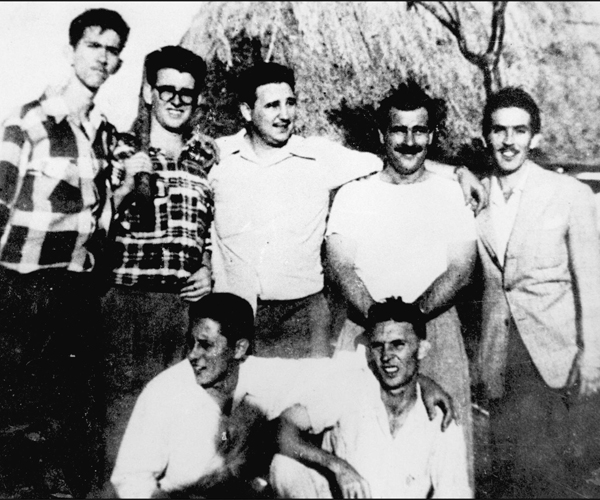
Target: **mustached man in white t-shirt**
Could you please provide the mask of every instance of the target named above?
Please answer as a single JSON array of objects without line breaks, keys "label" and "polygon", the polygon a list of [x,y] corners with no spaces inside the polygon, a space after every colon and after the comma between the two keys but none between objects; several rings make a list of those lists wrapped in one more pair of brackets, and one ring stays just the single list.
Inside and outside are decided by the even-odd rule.
[{"label": "mustached man in white t-shirt", "polygon": [[399,297],[418,306],[427,318],[427,339],[432,345],[431,353],[422,365],[422,371],[440,383],[456,402],[466,435],[472,473],[472,440],[468,362],[462,338],[460,321],[454,305],[458,293],[469,283],[476,259],[476,237],[474,215],[464,201],[458,182],[429,171],[427,156],[433,141],[439,114],[439,101],[430,97],[415,83],[411,81],[399,86],[392,95],[382,101],[378,110],[378,120],[385,158],[383,171],[343,186],[334,199],[327,230],[327,255],[333,275],[349,305],[349,316],[357,322],[347,319],[338,341],[337,350],[354,350],[354,338],[363,330],[361,325],[372,305],[389,297]]}]

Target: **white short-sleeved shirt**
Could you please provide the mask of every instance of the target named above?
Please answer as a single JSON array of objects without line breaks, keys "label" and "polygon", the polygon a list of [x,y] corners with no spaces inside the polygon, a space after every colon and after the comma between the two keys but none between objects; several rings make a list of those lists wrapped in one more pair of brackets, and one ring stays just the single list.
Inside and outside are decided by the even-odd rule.
[{"label": "white short-sleeved shirt", "polygon": [[382,169],[382,162],[376,155],[351,150],[324,138],[292,136],[276,157],[267,164],[261,163],[247,141],[245,130],[235,135],[217,140],[220,151],[220,163],[212,168],[208,178],[214,191],[214,221],[212,230],[214,291],[238,294],[255,306],[257,298],[268,300],[288,300],[301,298],[321,291],[323,287],[323,273],[320,254],[329,206],[330,192],[345,183]]},{"label": "white short-sleeved shirt", "polygon": [[[219,437],[220,409],[214,400],[196,381],[194,372],[188,360],[184,360],[162,372],[148,383],[138,398],[121,443],[111,480],[120,498],[148,498],[159,488],[168,492],[189,486],[222,466],[224,460],[215,447]],[[238,383],[234,397],[234,405],[243,400],[251,403],[263,413],[267,419],[275,418],[286,408],[291,406],[299,400],[299,392],[330,377],[338,364],[327,358],[294,360],[271,358],[259,358],[250,356],[241,364]]]},{"label": "white short-sleeved shirt", "polygon": [[476,237],[475,223],[472,211],[466,206],[460,185],[456,182],[431,172],[426,180],[412,184],[393,184],[383,181],[378,173],[343,186],[336,195],[331,211],[327,229],[327,235],[336,233],[353,240],[357,245],[355,270],[376,302],[392,296],[401,296],[405,302],[411,302],[418,298],[439,275],[446,271],[448,263],[448,246],[454,242],[474,241]]},{"label": "white short-sleeved shirt", "polygon": [[[441,431],[442,412],[431,422],[423,404],[419,388],[415,404],[409,411],[406,419],[395,435],[391,434],[387,413],[380,394],[380,385],[364,361],[361,369],[341,372],[325,381],[304,396],[301,403],[307,410],[313,432],[319,433],[325,430],[323,448],[348,462],[368,481],[373,498],[426,498],[433,488],[433,498],[472,498],[473,493],[469,485],[466,454],[466,446],[462,429],[453,422],[445,432]],[[344,353],[343,356],[364,356],[362,345],[356,353]]]}]

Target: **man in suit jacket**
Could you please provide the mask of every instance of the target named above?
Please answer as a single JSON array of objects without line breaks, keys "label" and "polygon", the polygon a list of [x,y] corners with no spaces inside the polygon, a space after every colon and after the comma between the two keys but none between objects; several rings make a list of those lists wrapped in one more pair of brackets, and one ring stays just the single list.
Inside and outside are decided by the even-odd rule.
[{"label": "man in suit jacket", "polygon": [[540,111],[530,95],[518,88],[505,88],[490,97],[484,110],[483,131],[492,159],[493,169],[490,178],[490,204],[478,217],[478,246],[483,267],[484,283],[482,310],[482,331],[477,362],[479,385],[488,401],[490,410],[490,427],[494,448],[494,476],[503,489],[494,494],[512,496],[573,495],[573,489],[590,486],[583,476],[585,467],[597,468],[599,461],[588,453],[599,448],[599,433],[592,428],[599,406],[595,395],[600,387],[600,241],[596,225],[596,209],[591,189],[577,180],[541,169],[527,157],[540,140]]}]

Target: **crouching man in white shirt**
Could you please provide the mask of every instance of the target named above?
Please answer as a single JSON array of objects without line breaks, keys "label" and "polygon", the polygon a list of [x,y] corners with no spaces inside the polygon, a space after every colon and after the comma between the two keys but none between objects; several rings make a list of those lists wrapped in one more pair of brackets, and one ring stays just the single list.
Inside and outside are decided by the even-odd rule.
[{"label": "crouching man in white shirt", "polygon": [[[376,303],[369,310],[370,327],[364,334],[364,345],[355,353],[342,353],[338,356],[362,356],[362,368],[332,377],[318,387],[311,388],[298,404],[282,413],[279,437],[281,454],[276,455],[271,466],[271,482],[277,494],[285,498],[473,498],[473,493],[469,485],[464,434],[457,424],[452,424],[443,432],[440,425],[441,414],[431,422],[420,397],[421,385],[418,380],[419,361],[425,357],[430,346],[426,339],[425,323],[419,310],[413,304],[406,304],[400,299],[388,299],[383,303]],[[315,446],[306,434],[324,432],[322,447]]]},{"label": "crouching man in white shirt", "polygon": [[[252,308],[246,300],[229,293],[213,293],[190,305],[189,333],[192,344],[187,358],[162,372],[145,387],[137,401],[122,441],[110,481],[120,498],[193,497],[235,497],[246,498],[256,493],[251,487],[253,478],[262,473],[261,465],[266,473],[274,451],[269,445],[276,435],[264,426],[300,401],[306,391],[310,393],[325,380],[356,371],[355,364],[343,358],[332,360],[328,358],[296,360],[247,356],[253,338],[254,320]],[[422,392],[432,416],[436,413],[435,404],[444,407],[448,422],[452,419],[451,401],[432,380],[423,379],[428,388]],[[435,426],[440,427],[439,417]]]}]

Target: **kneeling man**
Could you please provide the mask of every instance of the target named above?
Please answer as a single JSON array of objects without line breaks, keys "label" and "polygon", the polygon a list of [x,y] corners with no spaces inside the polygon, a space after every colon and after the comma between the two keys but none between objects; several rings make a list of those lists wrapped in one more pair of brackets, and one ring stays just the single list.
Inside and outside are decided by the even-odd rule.
[{"label": "kneeling man", "polygon": [[[252,308],[243,298],[227,293],[214,293],[203,297],[189,307],[189,332],[191,344],[187,358],[160,373],[144,388],[137,401],[122,441],[111,480],[120,498],[147,498],[167,495],[185,497],[200,495],[213,498],[248,497],[258,493],[251,488],[252,480],[267,471],[273,454],[268,442],[275,434],[264,427],[284,411],[302,400],[304,392],[310,393],[324,381],[355,372],[354,364],[343,358],[333,360],[329,358],[302,359],[260,358],[247,355],[254,336],[254,320]],[[450,401],[434,382],[422,377],[423,396],[431,413],[436,413],[435,404],[440,404],[447,412],[443,425],[447,425],[452,413],[448,411]],[[440,428],[440,419],[436,418],[436,425]]]},{"label": "kneeling man", "polygon": [[[364,344],[356,353],[340,353],[339,356],[362,356],[363,369],[341,374],[307,393],[298,404],[282,413],[279,434],[280,455],[276,455],[271,466],[271,481],[278,495],[284,498],[423,498],[471,498],[473,493],[469,485],[464,434],[454,422],[443,432],[440,425],[441,414],[431,422],[420,397],[421,388],[418,379],[419,362],[425,357],[430,346],[425,337],[425,322],[418,308],[399,299],[388,299],[383,303],[376,303],[369,309],[369,327],[364,334]],[[308,434],[325,432],[322,447],[313,444]]]}]

